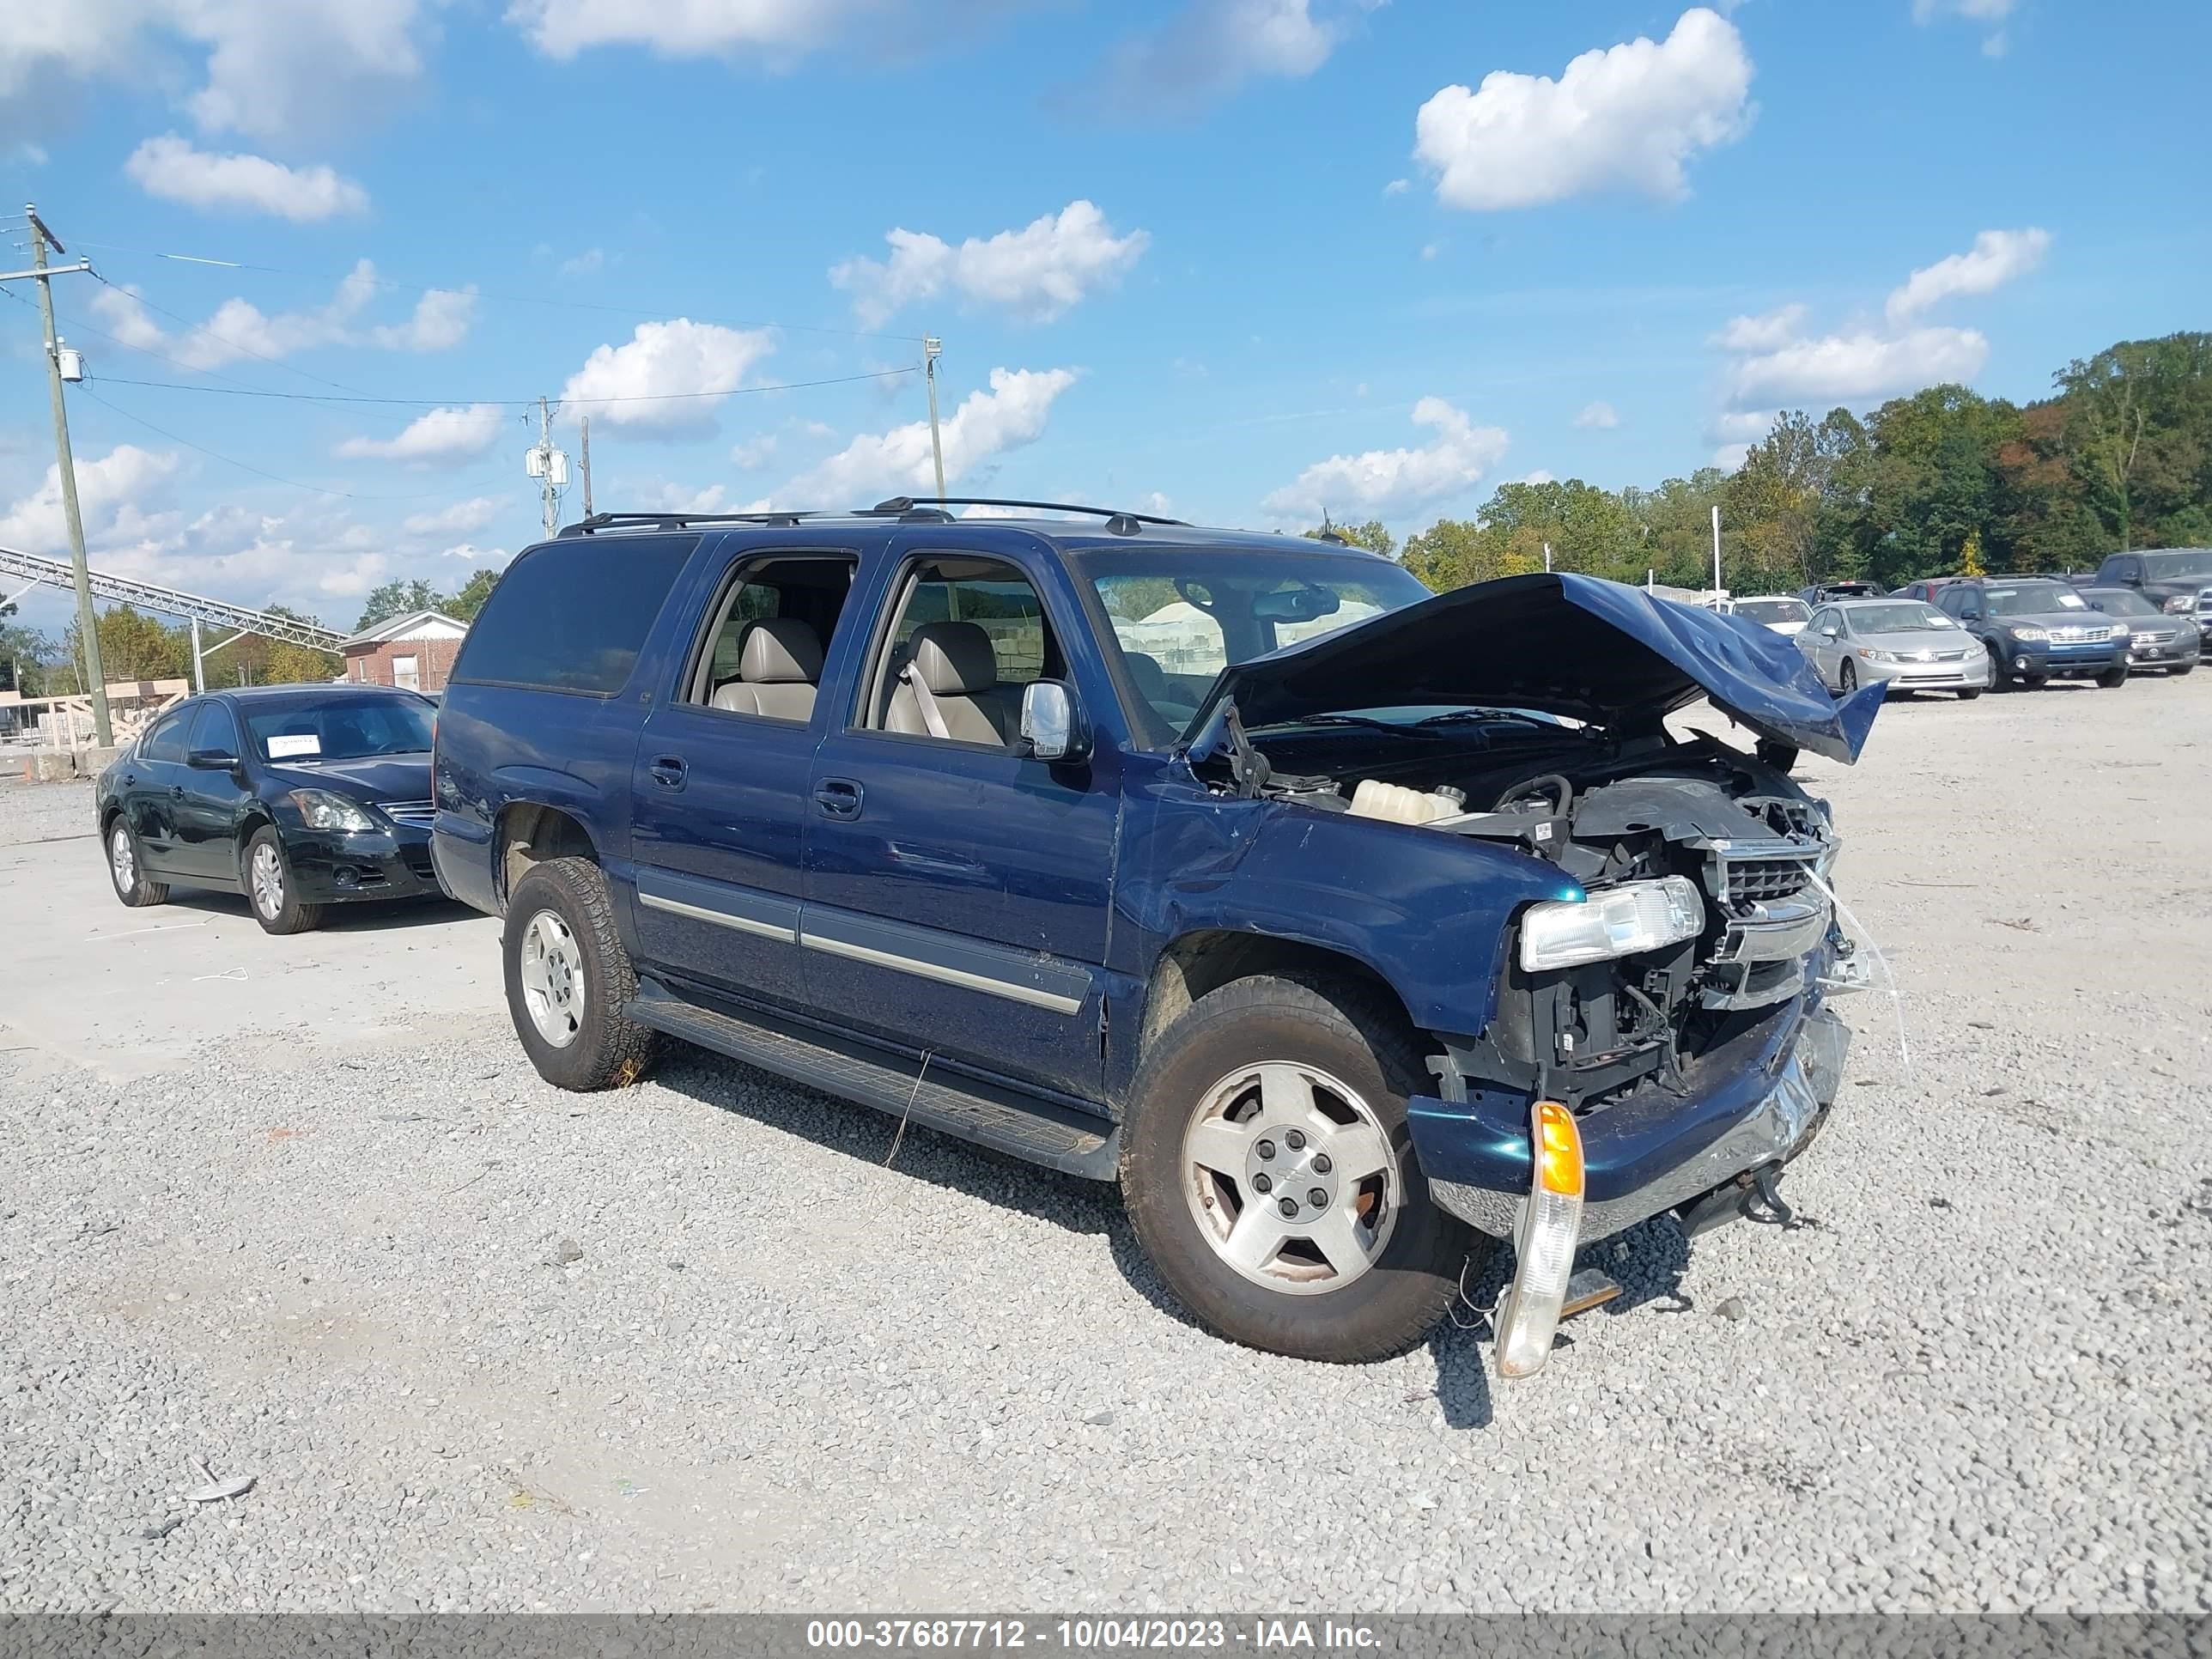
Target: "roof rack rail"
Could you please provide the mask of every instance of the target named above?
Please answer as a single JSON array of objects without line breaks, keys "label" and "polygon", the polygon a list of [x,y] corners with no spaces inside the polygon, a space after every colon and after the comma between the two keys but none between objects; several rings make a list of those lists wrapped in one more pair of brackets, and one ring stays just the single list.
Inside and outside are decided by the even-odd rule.
[{"label": "roof rack rail", "polygon": [[589,535],[601,530],[647,526],[680,529],[699,525],[741,524],[775,526],[796,526],[803,518],[819,515],[796,511],[772,511],[724,514],[648,511],[599,513],[562,527],[557,533],[559,539]]},{"label": "roof rack rail", "polygon": [[974,506],[1018,508],[1093,515],[1105,518],[1108,532],[1117,535],[1136,535],[1144,525],[1182,526],[1185,520],[1138,514],[1093,505],[1002,498],[955,497],[917,498],[896,495],[865,510],[871,514],[895,515],[903,518],[927,514],[937,514],[948,507]]}]

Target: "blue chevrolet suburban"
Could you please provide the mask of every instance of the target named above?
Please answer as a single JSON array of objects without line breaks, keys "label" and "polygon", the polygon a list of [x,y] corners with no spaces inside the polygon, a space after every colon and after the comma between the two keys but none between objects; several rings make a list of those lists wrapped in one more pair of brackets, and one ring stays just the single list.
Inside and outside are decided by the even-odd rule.
[{"label": "blue chevrolet suburban", "polygon": [[1275,1352],[1335,1362],[1382,1358],[1418,1341],[1446,1312],[1472,1254],[1511,1241],[1516,1267],[1493,1321],[1505,1375],[1543,1365],[1582,1244],[1669,1212],[1690,1232],[1743,1213],[1788,1213],[1776,1182],[1820,1131],[1835,1098],[1848,1033],[1825,1001],[1857,980],[1829,884],[1838,844],[1827,811],[1774,765],[1714,737],[1673,735],[1662,717],[1701,697],[1773,750],[1856,757],[1881,691],[1832,699],[1790,644],[1760,628],[1578,574],[1529,574],[1434,596],[1398,563],[1335,542],[1212,530],[1120,512],[899,498],[851,514],[599,514],[516,556],[476,623],[455,666],[435,735],[434,860],[453,896],[503,918],[504,979],[516,1032],[542,1076],[574,1091],[630,1083],[672,1037],[1068,1174],[1120,1182],[1137,1238],[1174,1293],[1216,1332]]}]

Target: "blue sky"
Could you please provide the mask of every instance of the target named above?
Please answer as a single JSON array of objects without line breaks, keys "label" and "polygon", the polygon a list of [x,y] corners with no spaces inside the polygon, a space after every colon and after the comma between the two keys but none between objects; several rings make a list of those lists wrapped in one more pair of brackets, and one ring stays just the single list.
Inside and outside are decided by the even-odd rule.
[{"label": "blue sky", "polygon": [[[254,605],[279,599],[349,628],[370,585],[417,574],[450,589],[538,533],[522,399],[561,398],[560,441],[590,412],[596,506],[847,506],[928,483],[918,336],[940,334],[948,469],[964,491],[1151,505],[1202,521],[1260,526],[1379,516],[1402,534],[1531,474],[1647,484],[1729,455],[1781,407],[1860,406],[1942,377],[2024,400],[2066,361],[2123,338],[2212,324],[2202,83],[2212,7],[2046,0],[1749,0],[1728,9],[1342,0],[77,0],[0,38],[0,203],[30,201],[105,277],[57,280],[64,333],[91,362],[70,413],[95,564]],[[0,301],[0,544],[62,550],[34,313]],[[58,626],[63,605],[36,596],[26,619]]]}]

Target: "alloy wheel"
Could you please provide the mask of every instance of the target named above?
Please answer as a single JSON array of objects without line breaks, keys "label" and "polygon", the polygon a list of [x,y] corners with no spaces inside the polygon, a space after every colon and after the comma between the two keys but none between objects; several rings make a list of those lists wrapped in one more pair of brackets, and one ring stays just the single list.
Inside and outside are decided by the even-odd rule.
[{"label": "alloy wheel", "polygon": [[274,843],[264,841],[254,848],[251,860],[250,878],[253,902],[263,916],[274,919],[282,912],[285,901],[283,869]]},{"label": "alloy wheel", "polygon": [[1194,1115],[1182,1142],[1186,1199],[1202,1237],[1240,1276],[1289,1295],[1337,1291],[1367,1273],[1387,1248],[1403,1205],[1397,1160],[1375,1114],[1358,1093],[1327,1072],[1291,1061],[1263,1061],[1237,1069],[1209,1091]]},{"label": "alloy wheel", "polygon": [[582,951],[567,922],[553,910],[541,910],[532,916],[520,939],[519,965],[526,1007],[539,1036],[555,1048],[565,1048],[577,1038],[586,1009],[586,975]]},{"label": "alloy wheel", "polygon": [[109,844],[113,879],[118,893],[128,894],[134,889],[137,878],[135,854],[127,829],[118,822],[112,830]]}]

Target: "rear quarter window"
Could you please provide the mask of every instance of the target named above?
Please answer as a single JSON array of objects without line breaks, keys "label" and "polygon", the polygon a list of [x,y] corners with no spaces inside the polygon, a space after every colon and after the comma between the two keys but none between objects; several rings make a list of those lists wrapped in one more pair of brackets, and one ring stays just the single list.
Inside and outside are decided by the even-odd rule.
[{"label": "rear quarter window", "polygon": [[699,537],[580,537],[543,544],[523,554],[504,574],[468,634],[453,678],[458,681],[611,696],[627,683],[658,616]]}]

